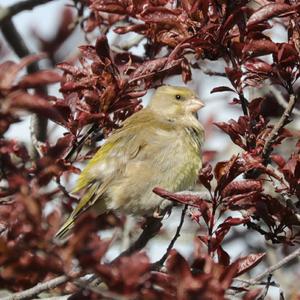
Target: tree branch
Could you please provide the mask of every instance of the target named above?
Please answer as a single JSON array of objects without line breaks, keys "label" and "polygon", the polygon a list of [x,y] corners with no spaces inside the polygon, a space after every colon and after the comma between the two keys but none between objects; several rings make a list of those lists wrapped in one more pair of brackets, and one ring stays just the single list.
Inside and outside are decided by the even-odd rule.
[{"label": "tree branch", "polygon": [[[147,219],[145,226],[143,231],[139,237],[128,249],[124,251],[116,258],[112,262],[117,261],[121,257],[130,255],[135,252],[140,250],[145,247],[149,240],[155,236],[159,231],[162,225],[161,219],[151,217]],[[46,282],[37,284],[33,288],[11,295],[0,300],[20,300],[32,298],[33,296],[37,295],[43,291],[51,289],[56,287],[67,282],[71,278],[63,274],[63,276],[58,277]],[[96,279],[96,276],[92,276],[88,281],[89,282]]]},{"label": "tree branch", "polygon": [[270,274],[279,269],[288,263],[292,260],[300,256],[300,247],[293,252],[287,256],[285,257],[277,263],[268,268],[263,272],[252,279],[246,285],[246,286],[250,285],[254,285],[257,283],[266,276]]},{"label": "tree branch", "polygon": [[227,77],[226,73],[222,72],[215,71],[207,69],[203,67],[200,67],[200,70],[205,74],[209,76],[216,76],[223,77]]},{"label": "tree branch", "polygon": [[[288,107],[288,104],[284,98],[282,94],[278,89],[273,86],[271,82],[267,82],[268,85],[264,88],[267,92],[270,91],[274,96],[278,104],[285,109]],[[300,116],[300,111],[295,107],[294,106],[293,113],[295,115]]]},{"label": "tree branch", "polygon": [[17,14],[25,10],[31,10],[35,7],[49,2],[56,1],[54,0],[28,0],[26,1],[22,1],[14,4],[8,7],[0,7],[0,25],[4,22],[10,19]]},{"label": "tree branch", "polygon": [[160,260],[159,260],[152,265],[152,269],[156,269],[154,270],[160,269],[160,267],[162,267],[174,245],[176,241],[180,236],[180,232],[182,228],[184,221],[185,216],[188,206],[186,204],[182,210],[180,221],[175,234],[168,247],[165,253]]},{"label": "tree branch", "polygon": [[[163,219],[151,217],[147,219],[143,231],[137,240],[126,250],[119,255],[115,260],[117,260],[119,257],[131,255],[131,254],[144,248],[150,239],[152,239],[159,231],[162,225],[161,220]],[[167,252],[162,258],[159,262],[163,259],[166,254],[167,257],[169,251],[171,250],[178,237],[180,236],[180,231],[182,227],[184,221],[184,217],[187,210],[188,205],[185,205],[184,209],[182,210],[181,219],[174,237],[169,245]],[[202,198],[202,199],[209,198],[208,192],[196,192],[186,191],[182,191],[177,194],[183,194],[187,195],[198,196]],[[161,210],[166,212],[166,206]]]},{"label": "tree branch", "polygon": [[290,94],[289,102],[284,112],[266,139],[263,150],[262,154],[264,159],[266,160],[270,154],[272,150],[272,145],[274,142],[279,133],[279,132],[288,122],[291,114],[296,102],[296,98],[294,94]]},{"label": "tree branch", "polygon": [[[14,23],[9,19],[0,23],[0,27],[4,37],[8,43],[17,55],[21,58],[26,56],[32,54],[26,45],[26,44],[14,25]],[[45,142],[47,135],[47,119],[43,117],[36,115],[33,121],[35,134],[37,141]],[[28,73],[34,73],[40,70],[38,63],[39,62],[35,62],[30,65],[27,68]],[[47,89],[45,86],[40,88],[36,88],[36,93],[47,94]]]},{"label": "tree branch", "polygon": [[118,260],[120,257],[124,256],[128,256],[139,250],[143,249],[147,244],[149,240],[153,238],[159,231],[162,225],[161,219],[159,218],[158,218],[151,217],[147,219],[143,229],[143,231],[135,242],[127,249],[120,254],[114,261]]},{"label": "tree branch", "polygon": [[[111,262],[114,262],[124,256],[128,256],[139,250],[143,249],[147,244],[159,231],[162,225],[162,218],[157,218],[151,217],[147,219],[142,232],[138,238],[129,248],[124,251]],[[58,277],[43,283],[40,283],[33,287],[27,290],[6,297],[0,300],[18,300],[29,299],[38,294],[42,292],[56,287],[67,282],[71,278],[75,278],[64,275]],[[181,230],[188,205],[185,205],[182,211],[180,222],[177,228],[175,235],[169,245],[165,254],[158,262],[159,264],[163,264],[167,257],[170,251],[173,247],[177,239],[180,235]],[[181,194],[202,195],[203,197],[203,193],[199,192],[184,191],[179,193]],[[99,282],[94,274],[86,283],[87,285],[92,282],[100,283]]]},{"label": "tree branch", "polygon": [[[293,252],[287,256],[285,257],[277,263],[271,266],[264,271],[252,279],[248,280],[241,280],[237,278],[236,277],[235,281],[239,280],[240,281],[244,283],[238,288],[247,288],[251,286],[257,285],[268,284],[265,282],[261,282],[262,279],[267,276],[271,274],[285,265],[295,258],[300,257],[300,247]],[[244,293],[245,292],[235,291],[227,291],[228,296],[229,295],[236,295],[236,296]],[[275,286],[276,286],[276,284],[274,285],[271,281],[270,285]]]},{"label": "tree branch", "polygon": [[0,300],[15,300],[32,299],[32,297],[37,295],[44,291],[52,289],[67,282],[70,278],[69,276],[63,275],[58,277],[57,277],[46,282],[40,283],[39,283],[35,286],[29,289],[11,295],[3,298]]}]

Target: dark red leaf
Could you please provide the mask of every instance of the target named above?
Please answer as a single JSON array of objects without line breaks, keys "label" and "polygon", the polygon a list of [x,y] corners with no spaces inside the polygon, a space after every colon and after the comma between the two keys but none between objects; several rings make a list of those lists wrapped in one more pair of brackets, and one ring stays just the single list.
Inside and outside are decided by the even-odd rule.
[{"label": "dark red leaf", "polygon": [[221,247],[223,246],[219,246],[217,249],[218,260],[220,264],[225,265],[223,266],[228,266],[230,263],[230,257],[228,253]]},{"label": "dark red leaf", "polygon": [[270,19],[273,17],[278,17],[288,12],[292,12],[294,9],[294,7],[287,4],[281,3],[271,3],[262,7],[258,10],[252,14],[247,23],[248,28],[259,23]]},{"label": "dark red leaf", "polygon": [[262,185],[261,181],[257,180],[252,180],[248,179],[250,180],[240,180],[234,181],[228,184],[221,192],[222,197],[227,197],[233,195],[247,193],[253,191],[258,191],[256,192],[262,191]]},{"label": "dark red leaf", "polygon": [[258,288],[254,289],[252,289],[246,293],[243,297],[243,300],[257,300],[257,298],[261,293],[262,289]]},{"label": "dark red leaf", "polygon": [[261,74],[270,74],[270,71],[271,73],[273,69],[271,65],[262,60],[258,59],[250,59],[252,60],[247,60],[244,64],[248,71]]},{"label": "dark red leaf", "polygon": [[76,67],[72,65],[67,62],[60,62],[62,63],[58,63],[56,66],[60,69],[66,72],[67,73],[74,75],[76,75],[80,73],[80,72],[79,68]]},{"label": "dark red leaf", "polygon": [[250,219],[246,218],[245,218],[230,217],[226,218],[224,222],[217,227],[221,229],[228,227],[228,226],[232,227],[230,226],[235,226],[240,225],[245,223]]},{"label": "dark red leaf", "polygon": [[101,35],[103,36],[98,37],[96,42],[95,49],[98,56],[103,60],[106,58],[110,58],[110,49],[108,43],[107,37],[105,35]]},{"label": "dark red leaf", "polygon": [[177,194],[169,192],[161,188],[157,187],[156,186],[153,190],[154,193],[166,199],[184,204],[189,204],[187,205],[193,206],[199,208],[206,204],[208,206],[207,201],[204,200],[197,196],[185,194]]},{"label": "dark red leaf", "polygon": [[180,26],[178,18],[178,16],[180,13],[179,9],[178,11],[174,9],[171,10],[163,7],[151,7],[147,9],[142,12],[141,16],[143,21],[153,23],[163,23],[173,25]]},{"label": "dark red leaf", "polygon": [[55,108],[43,97],[39,95],[32,95],[22,91],[18,91],[11,94],[10,95],[10,100],[11,98],[10,104],[12,108],[23,109],[33,112],[50,119],[56,122],[64,124],[66,122],[63,118]]},{"label": "dark red leaf", "polygon": [[135,71],[130,74],[130,79],[129,83],[135,82],[135,81],[139,80],[156,75],[160,72],[168,71],[169,70],[178,66],[180,66],[183,59],[170,59],[170,57],[161,57],[163,58],[159,58],[147,61],[137,67]]},{"label": "dark red leaf", "polygon": [[58,82],[62,79],[61,75],[54,71],[50,70],[41,70],[43,71],[34,72],[36,73],[26,75],[21,79],[17,85],[18,87],[23,88],[34,88],[36,87],[54,83]]},{"label": "dark red leaf", "polygon": [[211,182],[213,178],[212,171],[212,167],[209,163],[202,168],[202,169],[199,175],[199,179],[200,181],[205,187],[207,189],[210,191],[211,189]]},{"label": "dark red leaf", "polygon": [[170,292],[173,292],[175,284],[174,280],[173,282],[173,277],[170,275],[162,272],[158,272],[155,271],[151,272],[151,282]]},{"label": "dark red leaf", "polygon": [[249,218],[238,218],[228,217],[224,222],[219,225],[215,233],[215,239],[213,247],[213,252],[216,248],[217,249],[224,239],[224,238],[231,228],[232,226],[236,226],[247,223],[249,220]]},{"label": "dark red leaf", "polygon": [[119,34],[124,34],[130,32],[134,32],[141,33],[145,31],[148,27],[148,25],[146,24],[133,24],[135,25],[131,25],[119,27],[115,28],[114,31]]},{"label": "dark red leaf", "polygon": [[255,254],[252,254],[248,255],[245,257],[238,259],[238,270],[236,275],[234,276],[239,276],[244,273],[250,270],[260,263],[266,254],[267,253],[259,253]]},{"label": "dark red leaf", "polygon": [[247,13],[249,10],[249,8],[245,6],[244,6],[237,9],[231,14],[229,16],[226,20],[224,24],[221,29],[221,35],[222,33],[225,38],[227,32],[231,29],[236,25],[244,24],[242,25],[243,29],[245,26],[245,17]]},{"label": "dark red leaf", "polygon": [[229,265],[229,266],[225,268],[220,279],[221,285],[222,286],[224,290],[228,289],[232,283],[233,279],[236,275],[238,268],[238,264],[239,263],[235,262]]},{"label": "dark red leaf", "polygon": [[2,155],[5,154],[9,154],[13,153],[20,158],[24,160],[24,161],[29,160],[30,157],[27,150],[25,146],[13,140],[10,140],[0,139],[0,152]]},{"label": "dark red leaf", "polygon": [[230,120],[230,123],[220,122],[214,123],[214,124],[230,136],[231,140],[237,145],[244,149],[245,149],[244,141],[243,140],[239,132],[240,132],[238,124],[233,120]]},{"label": "dark red leaf", "polygon": [[67,134],[63,137],[58,139],[57,143],[47,151],[47,155],[51,157],[52,158],[59,159],[57,158],[62,158],[62,157],[67,151],[67,150],[71,148],[75,138],[72,134]]},{"label": "dark red leaf", "polygon": [[243,51],[244,56],[248,57],[253,57],[265,55],[275,53],[279,52],[278,51],[278,46],[273,42],[269,40],[254,40],[244,45]]},{"label": "dark red leaf", "polygon": [[178,278],[178,279],[183,278],[181,279],[186,279],[187,277],[191,277],[191,273],[190,268],[187,262],[177,251],[173,249],[170,253],[166,264],[169,274],[170,274]]},{"label": "dark red leaf", "polygon": [[232,210],[246,210],[252,208],[255,210],[256,203],[262,198],[258,196],[260,194],[255,191],[254,191],[243,194],[242,194],[231,196],[229,201],[228,202],[228,207]]},{"label": "dark red leaf", "polygon": [[192,74],[189,62],[188,61],[185,57],[181,62],[182,76],[183,81],[186,83],[191,80],[192,76]]},{"label": "dark red leaf", "polygon": [[150,264],[148,256],[142,252],[137,252],[130,256],[125,256],[121,257],[117,260],[110,264],[103,264],[97,266],[97,272],[108,286],[111,290],[122,292],[123,290],[132,291],[141,283],[148,278],[144,276],[148,272],[150,268]]},{"label": "dark red leaf", "polygon": [[285,159],[280,155],[278,154],[273,154],[270,156],[272,160],[273,161],[281,168],[283,168],[286,163]]},{"label": "dark red leaf", "polygon": [[36,61],[46,57],[46,55],[44,54],[33,54],[35,55],[30,55],[25,57],[21,59],[19,63],[15,63],[10,61],[4,63],[0,65],[0,89],[10,89],[12,86],[15,80],[17,75],[20,70]]},{"label": "dark red leaf", "polygon": [[241,79],[243,74],[241,70],[234,69],[227,67],[226,66],[225,71],[227,76],[231,83],[235,89],[238,89],[241,82]]},{"label": "dark red leaf", "polygon": [[279,49],[277,57],[277,61],[282,65],[286,66],[293,65],[298,61],[298,55],[299,55],[294,45],[286,43],[283,43],[279,45]]},{"label": "dark red leaf", "polygon": [[166,190],[157,187],[153,189],[153,192],[166,199],[184,204],[186,204],[198,208],[205,222],[208,223],[211,216],[211,204],[205,200],[193,195],[178,194],[167,192]]},{"label": "dark red leaf", "polygon": [[111,1],[107,3],[104,2],[106,1],[94,1],[91,7],[93,10],[105,12],[109,13],[120,14],[125,14],[127,11],[126,6],[128,5],[123,5],[117,1]]},{"label": "dark red leaf", "polygon": [[228,161],[222,162],[218,162],[215,167],[214,169],[215,179],[216,177],[218,183],[217,190],[221,190],[230,182],[244,171],[243,168],[243,163],[238,156],[234,156]]}]

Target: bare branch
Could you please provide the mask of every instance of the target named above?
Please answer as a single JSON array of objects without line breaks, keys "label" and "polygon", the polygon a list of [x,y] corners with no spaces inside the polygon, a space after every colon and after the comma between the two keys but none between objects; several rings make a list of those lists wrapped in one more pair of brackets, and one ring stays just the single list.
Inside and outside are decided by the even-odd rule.
[{"label": "bare branch", "polygon": [[[75,280],[74,283],[75,284],[82,289],[81,290],[81,291],[86,290],[88,290],[104,297],[104,299],[125,300],[129,300],[127,296],[123,296],[116,293],[112,292],[108,290],[104,290],[103,288],[89,284],[87,284],[87,281],[78,279],[80,280]],[[75,294],[78,295],[80,294]]]},{"label": "bare branch", "polygon": [[143,231],[140,235],[138,239],[127,249],[120,254],[114,261],[118,259],[123,256],[128,256],[135,252],[140,250],[144,248],[147,244],[149,240],[153,238],[159,231],[162,225],[161,219],[159,218],[158,218],[151,217],[146,220]]},{"label": "bare branch", "polygon": [[188,206],[186,204],[182,210],[180,221],[175,234],[168,247],[165,254],[163,255],[161,259],[153,264],[152,268],[155,269],[160,269],[163,265],[166,260],[176,241],[180,236],[180,232],[182,228],[184,221],[185,216]]},{"label": "bare branch", "polygon": [[[275,97],[275,98],[280,106],[281,106],[285,109],[287,109],[288,105],[288,104],[284,98],[281,92],[276,88],[273,85],[269,84],[268,85],[265,89],[270,91]],[[293,112],[293,114],[300,116],[300,111],[294,107]]]},{"label": "bare branch", "polygon": [[273,265],[260,274],[255,277],[256,278],[251,279],[247,285],[254,285],[266,276],[270,274],[279,269],[288,263],[292,260],[300,256],[300,247],[293,252],[292,253],[285,257],[277,263]]},{"label": "bare branch", "polygon": [[[137,240],[126,250],[119,255],[114,261],[115,261],[121,257],[130,255],[135,252],[140,250],[145,247],[149,240],[155,236],[159,231],[162,225],[161,219],[151,217],[147,219],[145,226],[143,231]],[[43,291],[48,290],[65,283],[71,278],[63,274],[63,276],[58,277],[44,283],[41,283],[30,289],[12,295],[0,300],[19,300],[32,298],[33,296],[37,295]],[[92,276],[92,278],[88,281],[94,280],[96,276]]]},{"label": "bare branch", "polygon": [[223,72],[213,71],[202,67],[200,68],[203,73],[209,76],[215,76],[224,77],[228,77],[225,75],[227,74]]},{"label": "bare branch", "polygon": [[[0,22],[0,27],[4,37],[16,54],[21,58],[31,54],[31,53],[22,37],[17,30],[12,21],[9,19],[1,23]],[[47,119],[43,117],[40,117],[36,115],[33,120],[34,132],[35,132],[36,140],[44,142],[47,136]],[[38,63],[36,61],[27,67],[28,73],[34,73],[40,70]],[[36,88],[36,93],[47,94],[47,87]]]},{"label": "bare branch", "polygon": [[57,277],[46,282],[37,284],[37,285],[29,289],[22,291],[3,298],[0,300],[15,300],[32,299],[32,297],[37,295],[44,291],[52,289],[67,282],[70,278],[69,276],[63,275],[58,277]]},{"label": "bare branch", "polygon": [[296,102],[296,98],[294,94],[291,94],[290,97],[288,105],[285,110],[278,122],[274,127],[273,129],[269,135],[266,139],[263,151],[263,159],[267,159],[269,155],[272,150],[272,145],[278,135],[280,130],[286,125],[289,120],[291,114]]},{"label": "bare branch", "polygon": [[17,14],[23,11],[27,10],[31,10],[35,7],[46,3],[56,1],[54,0],[29,0],[25,1],[22,1],[14,4],[8,7],[0,7],[0,25],[4,22],[10,19]]},{"label": "bare branch", "polygon": [[40,157],[44,156],[43,155],[42,150],[42,146],[46,144],[42,142],[41,142],[37,139],[36,132],[37,123],[36,125],[37,119],[35,117],[31,117],[30,121],[30,125],[29,127],[31,138],[32,144],[35,150]]},{"label": "bare branch", "polygon": [[[116,261],[119,257],[131,255],[131,254],[144,248],[150,239],[152,239],[159,231],[162,225],[161,220],[163,219],[159,218],[149,217],[145,223],[143,231],[137,240],[126,250],[119,255],[116,259]],[[182,211],[181,219],[175,235],[172,240],[168,248],[167,252],[159,262],[163,259],[165,255],[168,255],[168,251],[172,249],[177,239],[180,235],[180,230],[181,230],[188,205],[186,205]],[[177,193],[180,194],[191,195],[200,197],[203,199],[209,198],[208,193],[204,192],[181,191]],[[163,211],[167,208],[165,207],[161,210]],[[162,205],[165,203],[163,201]],[[166,260],[164,259],[163,263]]]},{"label": "bare branch", "polygon": [[[285,257],[277,263],[271,266],[261,273],[252,279],[248,280],[242,280],[237,278],[233,280],[236,281],[234,282],[239,281],[243,283],[243,284],[238,287],[240,288],[247,288],[251,286],[268,284],[272,286],[276,286],[277,285],[272,282],[264,282],[260,281],[265,277],[268,276],[277,270],[281,268],[292,260],[298,257],[300,257],[300,247],[293,252],[287,256]],[[235,291],[227,291],[227,295],[239,295],[245,292]]]}]

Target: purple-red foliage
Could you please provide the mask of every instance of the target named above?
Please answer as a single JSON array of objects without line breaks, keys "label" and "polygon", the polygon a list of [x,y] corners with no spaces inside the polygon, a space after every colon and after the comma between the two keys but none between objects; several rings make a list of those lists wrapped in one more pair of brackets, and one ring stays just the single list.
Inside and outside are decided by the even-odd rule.
[{"label": "purple-red foliage", "polygon": [[[225,299],[235,277],[249,271],[263,260],[265,253],[252,253],[234,260],[223,247],[233,228],[245,226],[275,243],[293,245],[299,242],[299,210],[292,200],[300,198],[300,142],[284,156],[277,151],[280,144],[298,135],[282,127],[292,120],[287,118],[274,136],[269,149],[265,149],[267,138],[274,129],[261,107],[268,104],[268,97],[258,97],[249,101],[243,91],[268,83],[277,86],[289,97],[297,92],[295,83],[299,77],[300,51],[299,6],[295,1],[255,1],[261,6],[255,10],[248,0],[231,1],[195,0],[172,1],[168,0],[78,0],[74,2],[79,17],[66,8],[53,39],[47,40],[35,34],[40,43],[40,47],[54,63],[57,51],[68,39],[79,22],[87,35],[97,29],[102,32],[93,43],[80,46],[78,60],[60,62],[57,66],[61,71],[47,69],[21,76],[22,70],[46,55],[33,55],[25,57],[18,62],[7,61],[0,64],[0,173],[1,179],[0,204],[0,286],[13,291],[20,291],[61,274],[73,276],[74,265],[79,275],[95,272],[107,287],[106,291],[81,289],[73,285],[62,287],[67,292],[78,292],[70,299],[100,299],[123,295],[136,299]],[[240,148],[240,153],[215,164],[205,163],[198,180],[206,189],[208,197],[183,194],[175,194],[157,187],[153,192],[172,201],[189,205],[191,218],[199,225],[199,231],[195,237],[195,254],[187,260],[174,250],[169,253],[164,272],[154,271],[146,252],[140,252],[108,262],[103,259],[113,240],[104,240],[97,235],[98,229],[123,227],[122,220],[110,213],[97,219],[92,215],[83,215],[74,228],[75,234],[64,244],[55,243],[53,237],[63,220],[65,211],[69,212],[77,199],[67,193],[61,182],[80,170],[73,163],[82,161],[96,150],[95,142],[120,126],[121,122],[141,108],[141,98],[151,88],[159,86],[163,79],[171,75],[181,75],[184,83],[192,79],[192,69],[200,68],[203,59],[214,61],[222,59],[227,65],[224,71],[229,86],[216,86],[211,93],[229,92],[233,95],[231,103],[242,109],[238,119],[214,124]],[[6,137],[7,131],[26,114],[34,113],[59,125],[66,133],[53,143],[38,144],[40,157],[31,156],[29,146]],[[130,32],[141,34],[146,41],[144,55],[136,55],[126,50],[117,51],[111,47],[106,34],[110,29],[121,35]],[[279,43],[273,41],[267,31],[273,28],[276,20],[287,31],[287,41]],[[39,87],[59,82],[61,97],[41,94]],[[262,292],[257,288],[243,295],[245,300],[255,299]],[[54,199],[61,199],[63,204],[49,213],[46,208],[49,203],[54,207]],[[217,153],[207,151],[204,159],[213,157]],[[93,145],[87,154],[81,149]],[[272,187],[273,193],[266,187],[267,183]]]}]

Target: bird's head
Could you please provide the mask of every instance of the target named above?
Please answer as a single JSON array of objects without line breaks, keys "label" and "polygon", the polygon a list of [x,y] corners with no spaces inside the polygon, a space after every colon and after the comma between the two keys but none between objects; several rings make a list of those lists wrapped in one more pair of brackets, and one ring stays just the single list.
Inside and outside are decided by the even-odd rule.
[{"label": "bird's head", "polygon": [[166,115],[177,117],[189,114],[194,114],[200,109],[204,106],[204,105],[197,96],[191,89],[185,87],[171,86],[166,85],[158,88],[156,91],[149,104],[149,106],[151,109]]}]

